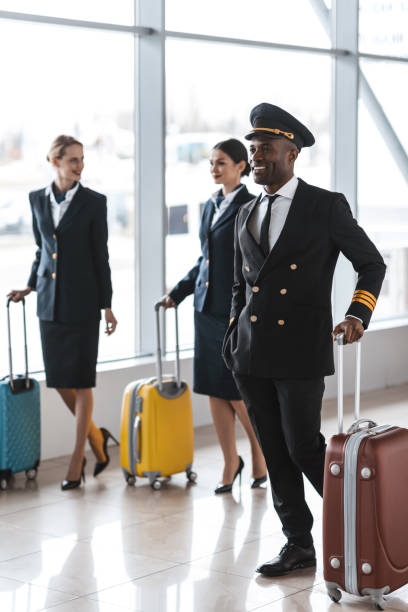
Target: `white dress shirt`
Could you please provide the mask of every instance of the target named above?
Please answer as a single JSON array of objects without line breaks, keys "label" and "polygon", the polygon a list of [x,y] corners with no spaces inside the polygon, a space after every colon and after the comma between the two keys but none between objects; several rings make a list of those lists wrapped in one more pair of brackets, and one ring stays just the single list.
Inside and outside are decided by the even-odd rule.
[{"label": "white dress shirt", "polygon": [[224,199],[217,208],[216,203],[215,205],[216,200],[219,190],[212,194],[211,198],[213,202],[215,207],[215,211],[211,223],[211,227],[215,225],[215,224],[225,211],[231,203],[239,191],[239,190],[243,188],[243,185],[241,185],[233,191],[226,195]]},{"label": "white dress shirt", "polygon": [[47,187],[45,193],[46,196],[50,196],[51,210],[54,226],[54,228],[57,228],[63,216],[66,212],[71,202],[79,187],[79,182],[77,182],[71,189],[67,191],[65,195],[65,199],[60,203],[57,202],[52,188],[52,184]]},{"label": "white dress shirt", "polygon": [[[298,179],[294,175],[290,180],[277,190],[274,195],[279,195],[272,204],[271,211],[271,216],[269,228],[269,249],[272,250],[278,239],[285,224],[288,213],[298,185]],[[261,224],[267,211],[269,194],[263,189],[260,200],[257,205],[250,218],[248,225],[249,230],[256,241],[260,243]]]}]

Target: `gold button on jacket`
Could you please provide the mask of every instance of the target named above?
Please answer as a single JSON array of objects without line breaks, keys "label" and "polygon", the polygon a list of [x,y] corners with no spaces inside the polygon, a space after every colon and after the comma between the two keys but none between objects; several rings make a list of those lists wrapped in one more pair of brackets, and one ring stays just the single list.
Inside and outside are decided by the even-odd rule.
[{"label": "gold button on jacket", "polygon": [[254,286],[253,288],[252,286],[252,291],[253,293],[257,293],[259,292],[259,288],[258,286]]},{"label": "gold button on jacket", "polygon": [[250,318],[251,322],[255,322],[257,321],[257,317],[256,315],[252,315]]}]

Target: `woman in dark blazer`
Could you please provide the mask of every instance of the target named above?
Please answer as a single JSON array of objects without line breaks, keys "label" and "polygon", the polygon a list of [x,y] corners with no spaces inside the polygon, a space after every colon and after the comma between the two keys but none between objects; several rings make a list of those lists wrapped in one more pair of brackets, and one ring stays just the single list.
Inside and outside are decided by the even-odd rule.
[{"label": "woman in dark blazer", "polygon": [[84,476],[85,463],[84,452],[87,437],[97,460],[94,471],[94,477],[108,465],[107,443],[111,434],[104,428],[97,428],[92,420],[93,402],[92,389],[95,385],[101,308],[105,310],[106,332],[110,336],[115,330],[117,322],[111,309],[112,288],[107,243],[107,209],[105,196],[82,186],[79,182],[84,165],[83,145],[71,136],[61,135],[54,140],[47,158],[54,167],[57,176],[51,186],[29,193],[32,214],[34,238],[38,247],[26,290],[11,290],[9,296],[17,303],[32,291],[37,291],[37,314],[39,318],[47,387],[55,388],[76,418],[76,442],[66,478],[61,484],[63,490],[79,487]]},{"label": "woman in dark blazer", "polygon": [[249,174],[248,156],[245,146],[238,140],[230,139],[216,144],[210,155],[211,173],[215,183],[222,186],[205,204],[199,233],[202,253],[196,264],[162,301],[166,308],[177,306],[186,296],[194,293],[195,323],[194,388],[195,393],[208,395],[212,417],[224,457],[224,469],[222,479],[215,489],[215,493],[231,492],[234,480],[242,471],[244,462],[237,452],[235,434],[235,417],[238,416],[251,444],[253,478],[252,488],[260,486],[266,479],[266,464],[243,402],[230,372],[224,364],[221,353],[223,339],[228,326],[233,281],[234,249],[234,226],[236,216],[241,206],[255,197],[241,183],[241,177]]}]

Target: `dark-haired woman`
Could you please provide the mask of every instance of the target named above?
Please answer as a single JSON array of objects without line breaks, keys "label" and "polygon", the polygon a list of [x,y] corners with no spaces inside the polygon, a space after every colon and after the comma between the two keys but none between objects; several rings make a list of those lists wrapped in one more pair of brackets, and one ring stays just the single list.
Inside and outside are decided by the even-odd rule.
[{"label": "dark-haired woman", "polygon": [[66,477],[60,486],[64,490],[77,488],[84,479],[85,462],[84,452],[87,437],[97,460],[94,471],[94,477],[108,465],[107,443],[111,434],[104,428],[99,429],[92,420],[93,402],[92,389],[95,385],[101,309],[105,310],[106,332],[110,336],[115,330],[117,322],[111,309],[112,288],[107,243],[107,209],[105,196],[82,186],[79,182],[84,165],[83,145],[71,136],[60,135],[54,141],[47,156],[57,175],[50,186],[30,193],[34,237],[38,248],[26,289],[10,291],[9,297],[17,303],[33,290],[37,292],[37,314],[40,320],[40,328],[47,387],[55,388],[76,419],[76,441]]},{"label": "dark-haired woman", "polygon": [[195,325],[194,392],[209,396],[210,409],[224,458],[224,469],[221,481],[215,489],[215,494],[230,492],[235,479],[240,476],[245,463],[237,452],[235,433],[235,417],[239,419],[248,437],[251,447],[253,479],[252,487],[256,488],[266,481],[266,464],[243,402],[230,372],[224,364],[221,353],[223,338],[228,327],[233,279],[234,239],[234,223],[240,206],[255,198],[241,182],[241,177],[250,174],[246,147],[237,139],[230,139],[216,144],[210,155],[211,173],[215,183],[222,186],[205,204],[199,233],[202,253],[196,264],[180,282],[162,299],[166,308],[175,307],[187,296],[194,293]]}]

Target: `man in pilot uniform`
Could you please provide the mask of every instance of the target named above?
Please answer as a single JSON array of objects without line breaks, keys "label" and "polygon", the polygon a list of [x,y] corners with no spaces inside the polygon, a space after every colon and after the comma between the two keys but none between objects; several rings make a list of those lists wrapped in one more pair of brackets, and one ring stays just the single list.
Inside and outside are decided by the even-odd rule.
[{"label": "man in pilot uniform", "polygon": [[[294,164],[302,147],[314,145],[315,140],[310,131],[294,117],[277,106],[261,103],[253,109],[250,116],[252,130],[246,137],[250,142],[250,161],[255,182],[264,186],[259,197],[242,206],[237,216],[235,228],[235,269],[230,324],[223,345],[224,360],[233,372],[239,389],[258,430],[269,473],[275,510],[279,516],[287,542],[276,558],[261,565],[257,571],[267,576],[282,575],[298,568],[315,566],[316,562],[311,529],[314,520],[304,498],[303,472],[321,496],[323,491],[325,440],[320,431],[324,376],[334,374],[333,340],[341,330],[345,335],[345,343],[352,343],[362,336],[369,323],[385,275],[385,265],[379,252],[354,219],[344,195],[310,185],[294,175]],[[358,275],[356,288],[344,320],[333,329],[331,306],[332,278],[340,251],[350,260]]]}]

